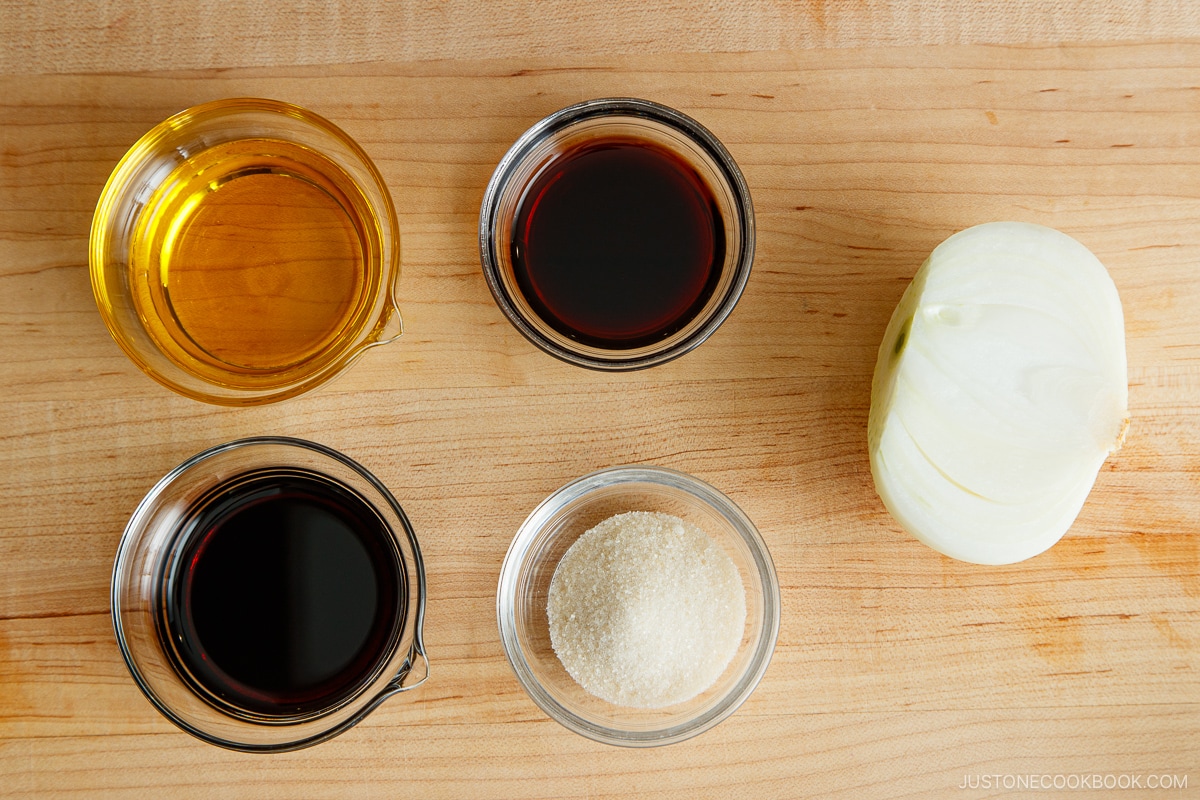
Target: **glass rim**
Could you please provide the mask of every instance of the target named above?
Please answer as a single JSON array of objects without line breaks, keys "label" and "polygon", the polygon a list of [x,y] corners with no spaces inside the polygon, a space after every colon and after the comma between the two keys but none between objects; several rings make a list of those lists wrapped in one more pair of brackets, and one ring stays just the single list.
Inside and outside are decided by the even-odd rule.
[{"label": "glass rim", "polygon": [[[647,368],[676,359],[695,349],[712,335],[732,312],[743,293],[751,272],[755,248],[755,221],[752,198],[744,176],[732,156],[719,139],[698,121],[675,109],[653,101],[631,97],[606,97],[583,101],[559,110],[539,120],[517,139],[497,164],[484,192],[479,218],[479,240],[482,271],[495,302],[509,322],[529,341],[543,351],[567,363],[600,371],[629,371]],[[495,250],[501,198],[527,159],[551,136],[590,120],[610,117],[649,120],[681,135],[711,158],[721,179],[732,198],[735,217],[732,223],[740,233],[740,243],[731,269],[732,278],[722,297],[712,308],[698,316],[703,322],[670,346],[631,356],[615,349],[597,355],[598,348],[572,348],[566,340],[556,341],[546,336],[527,320],[505,286]]]},{"label": "glass rim", "polygon": [[[538,707],[551,718],[573,732],[605,744],[635,748],[659,746],[679,742],[705,732],[733,714],[756,688],[769,666],[779,634],[781,614],[781,597],[776,570],[765,541],[752,521],[730,498],[706,482],[678,470],[649,465],[625,465],[598,470],[568,482],[539,503],[517,530],[502,563],[497,590],[496,611],[502,649],[521,686]],[[762,589],[761,629],[746,669],[720,701],[698,716],[665,727],[634,731],[602,725],[576,714],[562,705],[542,685],[521,649],[516,630],[516,600],[521,570],[544,524],[564,507],[597,489],[625,484],[649,484],[682,492],[700,501],[726,519],[748,549]]]}]

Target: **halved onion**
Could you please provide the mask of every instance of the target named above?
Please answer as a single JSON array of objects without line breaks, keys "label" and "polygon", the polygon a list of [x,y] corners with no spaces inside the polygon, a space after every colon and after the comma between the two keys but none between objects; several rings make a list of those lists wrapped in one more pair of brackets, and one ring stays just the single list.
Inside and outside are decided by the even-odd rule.
[{"label": "halved onion", "polygon": [[1106,269],[1086,247],[1059,231],[1029,223],[997,222],[962,230],[939,245],[920,268],[893,314],[879,351],[873,382],[868,435],[871,467],[876,489],[891,515],[916,538],[950,557],[980,564],[1010,564],[1039,554],[1057,542],[1076,519],[1106,457],[1122,445],[1129,420],[1123,313],[1117,290]]}]

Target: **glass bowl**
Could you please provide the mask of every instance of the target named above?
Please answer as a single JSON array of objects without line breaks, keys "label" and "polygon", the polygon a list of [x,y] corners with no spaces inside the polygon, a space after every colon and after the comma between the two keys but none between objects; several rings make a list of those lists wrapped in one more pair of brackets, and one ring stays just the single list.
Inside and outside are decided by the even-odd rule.
[{"label": "glass bowl", "polygon": [[[550,717],[576,733],[606,744],[641,747],[669,744],[695,736],[730,716],[754,690],[768,666],[779,633],[780,593],[774,566],[765,544],[752,522],[735,504],[716,489],[684,473],[657,467],[627,466],[598,471],[571,482],[545,499],[521,525],[502,564],[497,595],[497,610],[501,644],[518,679],[533,701]],[[560,559],[577,538],[604,519],[628,511],[664,512],[694,523],[715,540],[737,567],[745,590],[747,616],[741,641],[734,657],[713,685],[690,700],[656,710],[616,706],[589,694],[565,671],[551,645],[547,612],[548,588]]]},{"label": "glass bowl", "polygon": [[362,148],[331,122],[301,107],[271,100],[243,98],[214,101],[178,113],[148,131],[117,164],[99,198],[92,224],[89,251],[91,281],[98,308],[111,335],[133,363],[158,382],[187,397],[224,406],[261,404],[296,396],[334,377],[369,347],[394,340],[402,328],[394,292],[399,270],[399,233],[395,210],[381,175]]},{"label": "glass bowl", "polygon": [[[704,342],[733,311],[749,278],[755,248],[755,224],[751,194],[737,165],[722,143],[696,120],[661,104],[634,98],[604,98],[579,103],[545,117],[520,136],[499,163],[490,180],[481,205],[479,232],[483,274],[497,304],[510,323],[535,346],[568,363],[598,370],[621,371],[651,367],[682,356]],[[618,141],[644,143],[662,151],[705,185],[719,220],[714,222],[723,238],[723,255],[709,280],[707,300],[701,292],[692,306],[675,323],[653,335],[662,337],[621,346],[589,340],[557,323],[524,292],[514,264],[514,238],[521,209],[538,178],[581,148]],[[639,295],[638,304],[671,290],[671,286],[621,285],[624,296]]]},{"label": "glass bowl", "polygon": [[[302,748],[329,739],[356,724],[388,697],[419,686],[429,675],[423,640],[423,625],[426,591],[424,566],[415,533],[399,504],[382,484],[364,468],[341,453],[311,442],[283,437],[255,437],[218,445],[191,457],[160,480],[142,500],[129,521],[118,547],[111,583],[111,611],[116,638],[127,667],[142,692],[169,721],[204,741],[231,749],[250,752],[278,752]],[[176,654],[166,619],[177,564],[186,552],[205,509],[222,490],[265,475],[314,478],[331,483],[355,496],[376,516],[389,535],[389,559],[399,567],[398,607],[395,625],[353,690],[320,709],[265,715],[231,707],[209,692]]]}]

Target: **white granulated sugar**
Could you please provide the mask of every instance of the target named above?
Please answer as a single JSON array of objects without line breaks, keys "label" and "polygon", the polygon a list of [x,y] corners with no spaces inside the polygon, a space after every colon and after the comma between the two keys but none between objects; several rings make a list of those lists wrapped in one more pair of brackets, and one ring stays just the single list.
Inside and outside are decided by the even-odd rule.
[{"label": "white granulated sugar", "polygon": [[547,609],[552,647],[568,673],[589,693],[616,705],[654,709],[688,700],[713,684],[734,656],[741,641],[746,615],[745,595],[739,572],[730,558],[711,537],[695,525],[668,514],[637,511],[611,516],[582,535],[563,556],[551,580]]}]

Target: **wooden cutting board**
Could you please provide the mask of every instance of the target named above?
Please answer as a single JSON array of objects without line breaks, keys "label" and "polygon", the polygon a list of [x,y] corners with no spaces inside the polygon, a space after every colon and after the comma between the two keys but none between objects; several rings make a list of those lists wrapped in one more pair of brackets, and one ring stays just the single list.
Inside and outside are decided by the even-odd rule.
[{"label": "wooden cutting board", "polygon": [[[615,52],[546,51],[226,69],[107,71],[93,63],[33,70],[10,55],[0,99],[0,795],[70,797],[599,797],[663,795],[771,797],[1018,797],[1031,780],[1187,781],[1183,796],[1200,786],[1200,143],[1200,38],[1047,45],[949,44],[820,49],[771,45],[740,53],[677,42]],[[255,433],[297,435],[340,449],[375,472],[404,505],[418,533],[430,578],[426,635],[433,677],[416,692],[389,701],[343,737],[303,752],[267,757],[224,752],[177,731],[142,698],[121,661],[109,621],[108,584],[118,538],[138,499],[171,467],[208,445]],[[333,384],[294,401],[258,409],[218,409],[174,396],[138,372],[107,335],[89,291],[86,244],[93,206],[115,161],[150,126],[187,105],[240,94],[290,100],[330,118],[358,140],[380,167],[398,205],[402,236],[404,337],[367,355]],[[1077,523],[1053,550],[1019,565],[989,569],[948,560],[909,538],[888,516],[871,487],[865,432],[874,355],[895,302],[929,250],[956,229],[999,218],[1040,222],[1076,236],[1108,266],[1125,303],[1132,423],[1126,446],[1106,464]],[[757,691],[733,717],[697,739],[647,752],[603,747],[549,721],[520,689],[500,649],[494,613],[497,572],[515,528],[543,497],[581,473],[621,463],[659,464],[692,473],[729,494],[757,524],[772,551],[783,592],[782,629],[771,666]],[[482,190],[498,159],[521,132],[544,115],[578,100],[607,95],[645,96],[692,114],[724,141],[744,171],[757,207],[758,249],[751,281],[735,313],[705,345],[678,361],[644,372],[611,376],[568,367],[532,348],[499,314],[480,275],[476,229]]]}]

